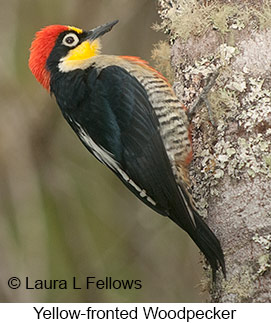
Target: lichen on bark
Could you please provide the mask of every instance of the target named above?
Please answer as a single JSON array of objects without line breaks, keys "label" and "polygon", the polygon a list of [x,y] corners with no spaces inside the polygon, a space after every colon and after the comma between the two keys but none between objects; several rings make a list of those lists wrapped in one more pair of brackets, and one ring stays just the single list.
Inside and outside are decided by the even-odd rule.
[{"label": "lichen on bark", "polygon": [[[271,300],[271,249],[271,107],[271,19],[271,8],[267,1],[249,1],[211,1],[159,0],[159,12],[162,22],[156,29],[162,29],[168,34],[171,47],[171,62],[175,75],[174,88],[181,101],[189,108],[200,94],[208,76],[215,71],[219,71],[219,75],[214,86],[209,93],[209,98],[216,123],[216,128],[211,125],[206,107],[202,106],[193,119],[193,147],[194,155],[190,170],[190,175],[193,186],[193,195],[202,214],[221,242],[225,253],[227,272],[227,280],[219,276],[218,283],[210,289],[211,300],[219,302],[266,302]],[[208,285],[207,277],[202,284]]]}]

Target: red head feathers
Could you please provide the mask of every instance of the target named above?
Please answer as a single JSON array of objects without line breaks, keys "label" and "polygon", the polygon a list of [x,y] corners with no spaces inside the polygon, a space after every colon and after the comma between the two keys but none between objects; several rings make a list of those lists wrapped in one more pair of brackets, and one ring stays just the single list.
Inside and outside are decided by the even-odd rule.
[{"label": "red head feathers", "polygon": [[33,41],[30,50],[29,67],[31,71],[39,82],[49,91],[50,87],[50,74],[46,67],[46,62],[54,46],[59,34],[69,29],[69,27],[61,25],[52,25],[44,28],[36,33],[35,39]]}]

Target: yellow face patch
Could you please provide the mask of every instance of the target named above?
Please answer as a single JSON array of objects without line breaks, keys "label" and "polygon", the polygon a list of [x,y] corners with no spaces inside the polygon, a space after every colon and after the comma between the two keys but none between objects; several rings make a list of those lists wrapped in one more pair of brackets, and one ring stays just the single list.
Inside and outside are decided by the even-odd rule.
[{"label": "yellow face patch", "polygon": [[79,45],[73,49],[71,49],[66,57],[62,58],[59,64],[59,67],[60,71],[64,72],[68,72],[77,69],[85,69],[89,67],[90,65],[90,59],[97,55],[99,55],[101,46],[100,43],[99,39],[97,39],[91,42],[87,40],[83,42]]},{"label": "yellow face patch", "polygon": [[79,28],[71,26],[68,26],[69,30],[72,30],[78,33],[78,34],[82,34],[83,32],[83,30]]},{"label": "yellow face patch", "polygon": [[94,40],[93,42],[87,41],[82,42],[82,43],[75,48],[71,50],[70,51],[68,55],[66,56],[65,60],[84,60],[90,58],[99,54],[99,51],[100,45],[98,40]]}]

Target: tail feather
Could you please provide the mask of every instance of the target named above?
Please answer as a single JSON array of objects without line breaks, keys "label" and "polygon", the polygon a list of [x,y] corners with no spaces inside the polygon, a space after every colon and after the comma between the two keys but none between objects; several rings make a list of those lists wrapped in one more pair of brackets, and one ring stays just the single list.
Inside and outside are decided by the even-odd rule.
[{"label": "tail feather", "polygon": [[195,209],[190,209],[193,213],[194,218],[195,222],[195,226],[191,224],[187,227],[186,225],[184,228],[184,223],[179,221],[179,217],[171,218],[176,224],[185,229],[185,230],[190,236],[205,256],[210,265],[212,269],[213,278],[214,282],[216,278],[216,271],[221,267],[224,276],[226,279],[226,271],[223,251],[219,241],[215,235],[201,217]]},{"label": "tail feather", "polygon": [[214,281],[216,276],[216,271],[221,267],[224,277],[226,277],[226,272],[224,256],[221,246],[219,241],[215,235],[208,226],[202,219],[198,213],[194,210],[194,214],[196,225],[195,231],[190,234],[191,237],[203,253],[210,264],[212,269],[213,276]]}]

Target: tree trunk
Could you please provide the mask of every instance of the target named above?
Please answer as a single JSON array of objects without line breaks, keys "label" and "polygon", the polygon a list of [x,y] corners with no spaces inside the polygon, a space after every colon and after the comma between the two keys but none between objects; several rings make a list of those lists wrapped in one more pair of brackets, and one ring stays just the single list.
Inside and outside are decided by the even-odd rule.
[{"label": "tree trunk", "polygon": [[171,61],[175,74],[174,88],[181,101],[189,108],[198,97],[206,83],[207,78],[215,72],[220,72],[208,96],[215,125],[210,122],[210,116],[204,103],[197,112],[192,121],[192,132],[194,156],[190,170],[194,197],[202,214],[221,242],[225,255],[227,279],[219,275],[215,287],[210,282],[210,269],[206,270],[206,276],[202,283],[209,288],[211,301],[220,302],[271,302],[271,132],[271,8],[270,1],[252,1],[225,0],[215,1],[159,0],[159,13],[162,19],[161,28],[169,34],[171,49]]}]

